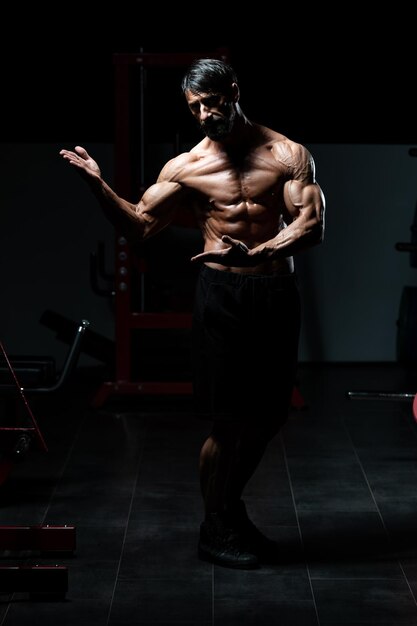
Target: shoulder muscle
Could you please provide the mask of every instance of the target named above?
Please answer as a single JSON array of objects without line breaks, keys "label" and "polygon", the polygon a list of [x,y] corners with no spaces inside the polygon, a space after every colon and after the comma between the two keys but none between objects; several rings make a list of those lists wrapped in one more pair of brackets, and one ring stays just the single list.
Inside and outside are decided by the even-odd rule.
[{"label": "shoulder muscle", "polygon": [[279,163],[286,167],[288,180],[296,180],[305,183],[311,183],[315,182],[315,164],[312,156],[305,146],[285,138],[283,141],[276,142],[273,146],[273,152],[274,156]]},{"label": "shoulder muscle", "polygon": [[158,177],[157,182],[171,182],[180,184],[186,175],[189,166],[197,159],[196,155],[190,152],[185,152],[173,158],[166,163],[162,169]]}]

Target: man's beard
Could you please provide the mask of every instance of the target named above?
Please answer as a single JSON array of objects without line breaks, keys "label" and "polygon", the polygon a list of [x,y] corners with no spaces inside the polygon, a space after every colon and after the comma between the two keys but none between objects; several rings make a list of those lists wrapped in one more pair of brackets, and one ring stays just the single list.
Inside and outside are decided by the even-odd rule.
[{"label": "man's beard", "polygon": [[228,137],[232,129],[234,120],[234,115],[232,112],[229,117],[217,119],[209,118],[204,122],[200,124],[200,128],[205,134],[208,138],[214,141],[220,141]]}]

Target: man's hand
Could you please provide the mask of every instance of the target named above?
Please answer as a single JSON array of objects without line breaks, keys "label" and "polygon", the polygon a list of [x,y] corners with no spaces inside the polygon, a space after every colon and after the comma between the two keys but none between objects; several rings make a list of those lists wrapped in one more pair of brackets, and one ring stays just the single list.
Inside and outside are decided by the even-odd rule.
[{"label": "man's hand", "polygon": [[80,146],[75,146],[75,151],[71,151],[64,149],[60,151],[60,155],[72,165],[76,166],[79,170],[81,175],[86,179],[99,178],[101,177],[101,171],[96,161],[92,159],[86,150]]},{"label": "man's hand", "polygon": [[221,264],[226,266],[241,267],[250,267],[259,263],[260,259],[258,255],[253,255],[251,250],[240,240],[234,239],[227,235],[223,235],[221,240],[230,246],[226,248],[213,250],[201,253],[191,258],[192,262],[200,261],[205,262],[207,261]]}]

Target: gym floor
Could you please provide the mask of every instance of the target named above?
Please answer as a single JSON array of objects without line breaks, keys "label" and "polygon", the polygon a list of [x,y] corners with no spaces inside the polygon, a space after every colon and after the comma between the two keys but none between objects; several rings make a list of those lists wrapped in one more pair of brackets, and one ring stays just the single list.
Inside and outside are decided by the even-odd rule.
[{"label": "gym floor", "polygon": [[0,626],[68,625],[73,626],[238,626],[254,625],[347,626],[353,625],[416,626],[417,620],[417,425],[413,418],[411,402],[347,399],[347,390],[414,391],[415,373],[397,364],[301,365],[298,386],[307,406],[292,410],[285,428],[271,444],[244,497],[253,521],[282,547],[280,562],[252,571],[231,570],[202,562],[197,558],[198,533],[203,511],[198,482],[198,454],[210,425],[193,419],[189,398],[111,398],[105,406],[94,410],[90,404],[97,382],[95,373],[79,370],[69,389],[55,397],[46,395],[29,400],[49,449],[46,453],[32,445],[24,458],[14,465],[0,488],[0,525],[68,525],[76,527],[76,551],[52,556],[4,551],[1,565],[62,565],[68,570],[68,591],[63,595],[47,596],[18,591],[0,594]]}]

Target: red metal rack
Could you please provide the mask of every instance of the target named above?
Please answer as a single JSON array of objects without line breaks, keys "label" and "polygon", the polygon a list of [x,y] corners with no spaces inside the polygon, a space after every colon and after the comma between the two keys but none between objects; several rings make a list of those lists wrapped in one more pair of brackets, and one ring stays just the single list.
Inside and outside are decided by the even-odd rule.
[{"label": "red metal rack", "polygon": [[[115,335],[115,380],[102,383],[92,401],[93,407],[101,407],[112,394],[161,395],[192,394],[192,382],[180,380],[138,380],[132,365],[133,332],[138,330],[187,329],[191,327],[191,312],[174,311],[164,312],[148,310],[144,298],[144,285],[148,269],[145,257],[137,254],[122,234],[116,232],[115,241],[115,287],[114,291]],[[126,53],[114,55],[115,77],[115,116],[116,120],[115,137],[115,174],[114,183],[117,193],[123,197],[130,198],[142,193],[147,185],[145,178],[145,119],[143,102],[147,96],[147,75],[149,71],[159,68],[185,68],[196,58],[209,57],[227,60],[227,53],[224,49],[215,51],[195,53]],[[132,136],[133,119],[131,113],[131,93],[134,90],[138,91],[139,110],[135,111],[135,119],[139,118],[139,137]],[[139,308],[135,310],[133,291],[139,292]],[[135,173],[133,173],[132,157],[135,153]]]}]

